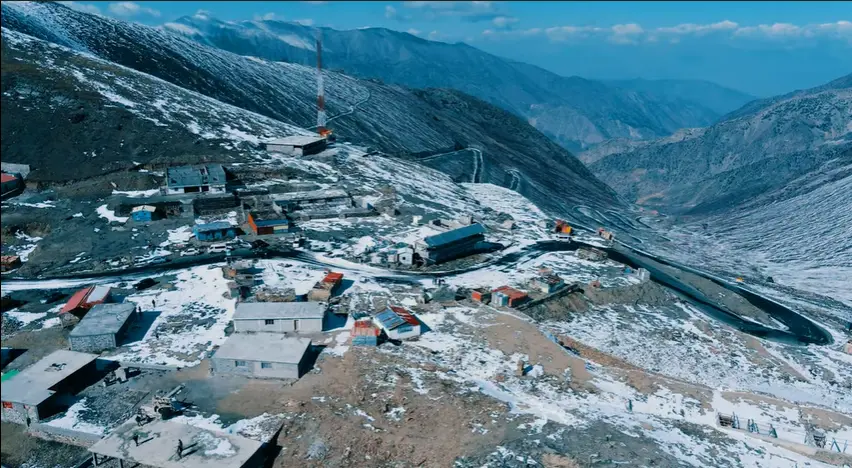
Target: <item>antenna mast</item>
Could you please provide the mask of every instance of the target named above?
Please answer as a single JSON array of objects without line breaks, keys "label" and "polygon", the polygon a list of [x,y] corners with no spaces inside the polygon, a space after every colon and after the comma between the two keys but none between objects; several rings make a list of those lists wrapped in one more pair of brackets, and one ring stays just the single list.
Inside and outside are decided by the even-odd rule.
[{"label": "antenna mast", "polygon": [[317,57],[317,101],[318,105],[317,122],[317,132],[324,137],[326,133],[326,119],[324,95],[324,87],[322,71],[322,31],[318,27],[316,45]]}]

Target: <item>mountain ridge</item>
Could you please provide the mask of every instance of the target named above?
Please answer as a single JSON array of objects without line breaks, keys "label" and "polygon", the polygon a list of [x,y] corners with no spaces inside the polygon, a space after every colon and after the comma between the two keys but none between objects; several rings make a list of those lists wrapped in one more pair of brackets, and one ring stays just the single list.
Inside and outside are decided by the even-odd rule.
[{"label": "mountain ridge", "polygon": [[[458,89],[524,117],[534,126],[569,150],[578,151],[612,138],[646,139],[669,135],[680,128],[702,126],[712,123],[726,111],[732,111],[754,97],[714,85],[719,89],[741,97],[726,108],[716,109],[695,100],[700,93],[692,93],[692,99],[665,97],[660,89],[632,89],[628,86],[617,87],[575,76],[566,77],[555,74],[540,67],[496,56],[464,43],[451,44],[427,40],[410,34],[383,28],[369,28],[343,31],[272,20],[258,21],[223,22],[207,15],[183,16],[162,26],[198,41],[240,54],[313,66],[315,62],[314,36],[319,28],[323,33],[324,63],[330,69],[342,69],[348,74],[416,88],[439,87]],[[693,86],[685,81],[682,86]]]}]

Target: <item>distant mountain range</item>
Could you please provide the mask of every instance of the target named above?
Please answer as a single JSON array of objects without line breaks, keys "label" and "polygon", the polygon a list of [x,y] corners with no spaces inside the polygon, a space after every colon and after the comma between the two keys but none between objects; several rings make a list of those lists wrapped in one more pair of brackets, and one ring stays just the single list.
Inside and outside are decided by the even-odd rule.
[{"label": "distant mountain range", "polygon": [[[756,199],[771,203],[796,194],[782,189],[794,180],[806,180],[809,173],[817,174],[852,164],[852,75],[848,75],[821,86],[753,102],[727,115],[719,122],[709,127],[682,131],[675,135],[650,142],[610,142],[608,148],[600,147],[583,156],[593,171],[629,201],[694,214],[723,210]],[[809,184],[798,184],[801,189],[808,189]]]},{"label": "distant mountain range", "polygon": [[[2,2],[3,47],[2,144],[3,159],[35,165],[31,178],[56,183],[108,173],[138,163],[185,163],[207,158],[224,162],[251,160],[263,139],[300,133],[314,125],[316,113],[316,85],[314,68],[242,56],[206,45],[161,29],[80,12],[56,3]],[[476,180],[514,187],[543,208],[565,213],[577,204],[612,207],[623,206],[617,195],[571,154],[513,114],[458,91],[441,89],[411,90],[326,71],[325,76],[329,114],[340,140],[372,146],[393,156],[415,159],[430,155],[429,164],[462,181]],[[480,148],[484,159],[475,161],[473,151],[454,151],[471,146]]]},{"label": "distant mountain range", "polygon": [[[425,40],[410,34],[381,28],[369,28],[343,31],[322,28],[324,65],[356,77],[381,79],[385,82],[418,88],[440,87],[456,89],[480,98],[520,116],[564,147],[577,152],[614,138],[641,140],[666,136],[682,128],[706,126],[755,98],[749,95],[703,81],[673,80],[654,81],[636,80],[603,82],[576,77],[563,77],[538,67],[498,57],[462,43],[452,44]],[[196,14],[162,25],[163,29],[179,33],[200,43],[242,55],[311,66],[316,64],[315,41],[317,28],[275,20],[224,22],[204,14]]]}]

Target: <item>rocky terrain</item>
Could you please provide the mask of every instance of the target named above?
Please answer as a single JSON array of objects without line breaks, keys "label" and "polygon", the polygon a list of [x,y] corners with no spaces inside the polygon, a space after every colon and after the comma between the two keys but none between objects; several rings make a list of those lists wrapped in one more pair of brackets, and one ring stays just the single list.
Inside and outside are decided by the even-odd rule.
[{"label": "rocky terrain", "polygon": [[[560,76],[538,67],[497,57],[463,43],[450,44],[422,39],[411,34],[379,28],[340,31],[323,28],[324,61],[329,68],[343,70],[348,74],[416,88],[445,87],[463,91],[523,117],[538,129],[569,150],[577,152],[613,138],[647,139],[665,136],[681,128],[708,125],[754,98],[749,95],[701,81],[649,81],[635,80],[607,82]],[[311,66],[315,64],[315,40],[317,28],[275,20],[223,22],[203,12],[164,24],[163,29],[182,34],[196,41],[242,55]]]},{"label": "rocky terrain", "polygon": [[[308,67],[239,56],[158,29],[82,14],[56,4],[3,3],[2,147],[4,159],[34,165],[24,192],[2,202],[2,254],[18,254],[24,265],[3,275],[2,337],[4,346],[29,350],[3,368],[5,378],[51,352],[69,347],[69,332],[59,317],[64,302],[84,285],[109,285],[116,300],[139,305],[141,313],[116,348],[100,352],[100,359],[142,368],[125,383],[96,382],[79,392],[68,408],[30,428],[3,424],[0,458],[4,466],[35,468],[77,465],[92,442],[111,433],[153,395],[182,385],[175,422],[271,443],[270,467],[498,466],[829,467],[852,463],[848,452],[803,443],[808,423],[842,448],[852,441],[852,355],[844,351],[852,309],[846,289],[851,242],[836,231],[849,223],[850,164],[840,156],[715,218],[671,217],[629,205],[586,170],[580,161],[515,115],[457,90],[403,88],[328,72],[327,88],[337,141],[317,155],[295,157],[260,149],[259,143],[274,136],[311,134],[314,72]],[[229,374],[211,367],[211,358],[233,333],[237,303],[223,270],[226,254],[200,253],[208,244],[193,237],[194,225],[223,220],[243,230],[229,256],[253,258],[261,287],[304,295],[331,270],[344,274],[319,331],[303,334],[313,340],[301,378],[272,380]],[[156,194],[168,166],[217,161],[245,188],[287,192],[296,187],[345,188],[359,204],[390,201],[395,209],[365,218],[293,219],[303,244],[265,236],[275,249],[257,248],[240,209],[138,222],[118,210],[122,200]],[[396,266],[384,259],[392,250],[443,231],[431,222],[469,217],[483,225],[490,250],[428,268]],[[419,337],[372,347],[353,346],[354,315],[374,313],[389,304],[407,308],[422,325]],[[535,302],[513,308],[470,300],[469,289],[504,285],[526,291]],[[576,228],[572,242],[552,240],[553,218],[567,219]],[[547,294],[537,282],[543,273],[559,275],[566,287]],[[579,246],[603,248],[610,257],[590,260],[576,253]],[[720,426],[717,414],[738,415],[741,429]],[[700,131],[670,136],[672,145],[704,137]],[[594,232],[599,225],[616,232],[612,243]],[[779,112],[796,108],[784,99],[767,105]],[[651,276],[639,276],[634,268],[641,254]],[[812,102],[808,93],[789,98]],[[50,430],[64,435],[48,442]],[[743,429],[751,421],[758,432]]]},{"label": "rocky terrain", "polygon": [[824,165],[842,166],[852,160],[852,74],[823,86],[753,103],[727,116],[717,124],[653,142],[636,144],[623,151],[603,156],[599,154],[588,157],[592,171],[629,200],[643,205],[696,214],[718,211],[739,205],[752,198],[776,191],[803,175],[820,171]]},{"label": "rocky terrain", "polygon": [[[159,160],[165,164],[184,156],[213,158],[218,152],[205,150],[225,134],[236,134],[241,155],[249,155],[263,139],[298,133],[292,125],[310,127],[315,118],[315,71],[310,67],[247,58],[205,46],[162,30],[80,13],[58,4],[3,4],[4,48],[9,48],[8,58],[31,72],[25,76],[5,74],[3,100],[16,103],[4,108],[4,131],[27,139],[18,110],[42,109],[45,97],[27,90],[42,88],[47,76],[62,76],[64,99],[75,104],[78,117],[44,113],[45,127],[70,136],[70,142],[98,138],[99,149],[94,152],[110,158],[147,162],[163,155],[155,144],[140,156],[132,143],[139,137],[124,137],[117,124],[104,136],[96,125],[101,116],[96,116],[87,123],[77,101],[91,99],[84,107],[108,107],[107,112],[134,112],[170,131],[156,140],[175,141],[178,148],[187,148],[186,153],[174,152]],[[453,153],[435,162],[456,177],[471,180],[476,166],[472,152],[451,153],[470,146],[479,147],[486,161],[478,180],[510,185],[510,172],[521,174],[525,182],[516,188],[543,205],[564,211],[572,200],[586,200],[589,204],[621,205],[610,188],[596,180],[575,157],[514,115],[459,92],[439,89],[412,91],[328,72],[324,82],[332,127],[342,139],[369,145],[396,156],[413,158]],[[25,163],[69,151],[67,140],[59,140],[40,155],[20,150],[35,144],[25,141],[15,145],[8,139],[3,144],[5,159]],[[218,116],[187,116],[187,107],[196,103],[224,102],[237,108],[229,116],[241,113],[248,118],[225,122]],[[49,167],[34,168],[32,179],[63,180],[52,172],[65,169]],[[563,192],[559,199],[546,195],[567,185],[578,188]],[[49,45],[52,41],[77,52]],[[98,165],[101,174],[111,166]],[[85,136],[90,131],[100,136]]]}]

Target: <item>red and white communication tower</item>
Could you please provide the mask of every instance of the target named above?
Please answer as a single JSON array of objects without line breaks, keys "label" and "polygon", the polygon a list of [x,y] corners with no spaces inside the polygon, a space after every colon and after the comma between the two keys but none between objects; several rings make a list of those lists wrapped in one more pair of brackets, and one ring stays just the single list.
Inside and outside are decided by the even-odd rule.
[{"label": "red and white communication tower", "polygon": [[318,105],[317,124],[317,131],[321,137],[329,138],[332,132],[328,129],[326,127],[327,120],[325,110],[324,87],[322,71],[322,33],[321,29],[317,29],[317,36],[316,46],[317,56],[317,101]]}]

